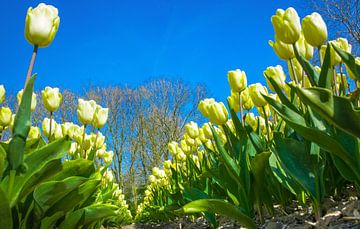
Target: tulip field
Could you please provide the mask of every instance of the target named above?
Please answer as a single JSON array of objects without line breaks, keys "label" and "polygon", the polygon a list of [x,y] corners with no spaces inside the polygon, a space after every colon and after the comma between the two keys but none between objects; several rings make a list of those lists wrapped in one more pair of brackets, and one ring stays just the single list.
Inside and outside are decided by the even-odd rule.
[{"label": "tulip field", "polygon": [[[209,121],[203,124],[191,121],[186,124],[183,138],[179,141],[171,141],[167,146],[172,158],[157,167],[153,167],[139,204],[130,209],[131,199],[127,200],[116,182],[112,171],[113,153],[106,145],[106,135],[101,132],[107,123],[109,110],[92,100],[79,99],[77,106],[78,124],[69,121],[57,123],[54,118],[62,101],[62,94],[59,88],[46,87],[40,94],[47,114],[40,127],[32,126],[31,117],[37,105],[33,88],[38,79],[32,71],[37,52],[50,45],[56,35],[60,22],[57,8],[41,3],[35,8],[28,8],[25,24],[25,38],[34,47],[24,87],[18,94],[16,110],[1,105],[6,96],[5,87],[0,84],[0,228],[86,228],[119,227],[133,223],[150,224],[156,222],[175,221],[183,216],[194,220],[202,217],[213,228],[219,227],[219,216],[227,218],[246,228],[259,228],[269,215],[274,215],[275,206],[284,208],[294,202],[308,209],[314,217],[315,225],[320,227],[325,212],[324,203],[325,198],[341,194],[344,187],[352,187],[358,199],[360,192],[360,59],[351,54],[352,47],[345,38],[328,41],[327,27],[321,16],[317,12],[300,19],[294,8],[278,9],[271,19],[275,34],[274,41],[269,42],[275,53],[284,63],[266,68],[263,73],[268,86],[257,83],[249,83],[245,71],[238,69],[229,71],[227,77],[231,90],[226,102],[219,102],[212,98],[202,99],[198,105],[198,112]],[[360,218],[355,216],[353,222],[359,225]],[[3,141],[5,135],[10,137]]]}]

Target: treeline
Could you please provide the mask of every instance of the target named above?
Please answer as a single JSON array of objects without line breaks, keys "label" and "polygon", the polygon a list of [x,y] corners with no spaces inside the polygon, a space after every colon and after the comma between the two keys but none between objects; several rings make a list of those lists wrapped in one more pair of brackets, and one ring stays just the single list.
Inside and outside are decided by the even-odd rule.
[{"label": "treeline", "polygon": [[[78,98],[92,99],[103,106],[109,108],[109,115],[107,124],[102,131],[106,138],[107,148],[114,152],[114,158],[111,167],[120,186],[124,191],[126,196],[136,205],[139,194],[143,189],[151,169],[156,166],[161,166],[162,162],[170,157],[167,148],[167,142],[180,140],[184,132],[184,125],[190,121],[202,121],[197,108],[197,103],[207,95],[206,88],[200,84],[194,86],[179,80],[155,79],[133,88],[124,86],[109,86],[105,87],[95,86],[88,86],[83,94],[60,88],[63,98],[60,108],[55,114],[55,121],[62,123],[69,122],[80,123],[77,119],[77,108]],[[41,127],[44,118],[49,116],[41,101],[41,91],[37,93],[37,105],[32,117],[32,125]],[[16,95],[8,95],[4,105],[10,106],[13,111],[17,109]],[[10,133],[7,131],[5,138],[9,138]]]}]

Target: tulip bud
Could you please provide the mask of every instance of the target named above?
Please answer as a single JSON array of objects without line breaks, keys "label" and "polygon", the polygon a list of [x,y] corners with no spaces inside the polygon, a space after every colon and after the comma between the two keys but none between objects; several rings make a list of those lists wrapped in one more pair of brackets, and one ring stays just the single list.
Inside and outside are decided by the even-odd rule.
[{"label": "tulip bud", "polygon": [[193,139],[186,138],[184,135],[184,139],[180,141],[180,148],[183,152],[188,153],[191,151],[191,146],[192,146],[196,143],[193,141],[189,141]]},{"label": "tulip bud", "polygon": [[338,47],[343,50],[349,53],[351,53],[352,48],[351,44],[349,44],[347,39],[345,38],[340,38],[342,37],[336,39],[337,43],[337,47]]},{"label": "tulip bud", "polygon": [[96,133],[98,134],[93,134],[92,137],[92,141],[94,142],[96,150],[97,149],[99,149],[104,145],[105,141],[105,136],[100,132]]},{"label": "tulip bud", "polygon": [[212,124],[210,123],[205,123],[204,125],[203,123],[202,129],[204,134],[207,139],[213,139],[213,136],[210,125]]},{"label": "tulip bud", "polygon": [[291,7],[289,7],[289,8],[285,10],[279,9],[276,11],[276,15],[271,16],[271,21],[273,25],[275,32],[276,36],[280,39],[279,40],[287,44],[294,44],[298,40],[300,35],[301,29],[300,19],[295,9]]},{"label": "tulip bud", "polygon": [[[345,65],[347,73],[348,73],[349,78],[353,79],[353,80],[357,79],[357,78],[354,73],[350,70],[351,69],[346,66],[348,65]],[[356,57],[355,59],[355,63],[358,65],[360,65],[360,57]],[[359,75],[358,78],[360,77]]]},{"label": "tulip bud", "polygon": [[254,106],[254,104],[252,100],[251,99],[248,88],[245,89],[245,90],[241,92],[242,104],[243,109],[246,110],[251,110]]},{"label": "tulip bud", "polygon": [[73,155],[71,156],[75,155],[75,154],[77,151],[78,146],[76,142],[72,142],[68,153],[70,154],[68,155]]},{"label": "tulip bud", "polygon": [[178,162],[182,162],[186,160],[186,156],[184,152],[182,151],[180,151],[176,156],[176,158]]},{"label": "tulip bud", "polygon": [[112,162],[113,158],[113,151],[106,151],[104,154],[104,161],[106,164],[110,164]]},{"label": "tulip bud", "polygon": [[[199,137],[198,138],[201,142],[202,143],[206,142],[208,139],[206,137],[202,128],[200,128],[199,131]],[[201,144],[196,144],[199,145]]]},{"label": "tulip bud", "polygon": [[167,160],[163,162],[164,168],[170,169],[172,165],[172,164],[171,160]]},{"label": "tulip bud", "polygon": [[47,5],[43,3],[41,3],[35,8],[30,7],[27,12],[25,26],[25,36],[28,42],[34,45],[41,47],[47,47],[51,43],[54,38],[59,26],[60,20],[57,8],[51,5]]},{"label": "tulip bud", "polygon": [[93,123],[94,127],[99,129],[100,128],[104,127],[105,124],[108,118],[108,108],[103,108],[99,105],[97,105],[96,108],[94,116]]},{"label": "tulip bud", "polygon": [[287,60],[291,59],[295,57],[295,54],[292,45],[286,44],[282,42],[275,37],[275,42],[271,41],[270,39],[269,44],[272,48],[273,48],[276,54],[280,59]]},{"label": "tulip bud", "polygon": [[177,154],[178,143],[174,141],[173,141],[169,143],[168,144],[168,149],[169,151],[173,156]]},{"label": "tulip bud", "polygon": [[45,90],[42,90],[42,98],[45,108],[50,112],[55,112],[59,107],[62,99],[62,95],[59,91],[59,88],[56,88],[46,87]]},{"label": "tulip bud", "polygon": [[0,85],[0,105],[5,99],[5,93],[6,93],[5,89],[3,85]]},{"label": "tulip bud", "polygon": [[199,136],[199,131],[197,123],[193,122],[193,121],[190,122],[185,125],[185,130],[187,134],[190,138],[194,139]]},{"label": "tulip bud", "polygon": [[230,106],[235,112],[239,112],[240,110],[240,98],[239,93],[231,91],[231,96],[229,96],[228,95],[227,100]]},{"label": "tulip bud", "polygon": [[201,100],[198,106],[198,108],[201,113],[204,117],[209,117],[209,109],[210,105],[214,103],[216,101],[212,98],[206,98],[208,99]]},{"label": "tulip bud", "polygon": [[60,124],[54,123],[53,124],[53,130],[54,130],[53,134],[55,139],[57,140],[63,138],[62,128]]},{"label": "tulip bud", "polygon": [[10,108],[6,107],[2,107],[1,109],[0,107],[0,126],[2,127],[6,127],[10,125],[11,123],[12,116],[12,112]]},{"label": "tulip bud", "polygon": [[308,43],[314,47],[320,47],[326,41],[328,34],[326,25],[322,18],[320,14],[319,14],[315,12],[303,18],[302,23],[302,28],[304,36],[307,42]]},{"label": "tulip bud", "polygon": [[61,123],[62,132],[64,136],[70,136],[68,137],[73,138],[74,124],[70,122],[66,122],[62,124]]},{"label": "tulip bud", "polygon": [[39,139],[41,135],[40,134],[40,129],[39,127],[35,127],[31,126],[30,129],[27,139],[29,141],[35,141]]},{"label": "tulip bud", "polygon": [[[42,123],[42,130],[44,134],[47,138],[50,138],[50,119],[48,118],[44,118],[43,122]],[[55,131],[56,126],[57,124],[55,120],[52,120],[52,131],[51,135],[53,135]]]},{"label": "tulip bud", "polygon": [[246,75],[244,71],[240,71],[240,69],[236,69],[238,70],[230,71],[228,73],[228,80],[232,91],[236,92],[240,92],[244,90],[246,88],[247,84],[247,79]]},{"label": "tulip bud", "polygon": [[225,124],[228,119],[228,112],[225,106],[222,102],[214,102],[209,108],[209,116],[210,122],[214,124],[219,125]]},{"label": "tulip bud", "polygon": [[[31,109],[32,113],[34,111],[37,104],[36,97],[37,96],[34,92],[32,95],[31,104]],[[22,90],[18,92],[17,97],[18,105],[20,106],[22,100],[23,90]]]},{"label": "tulip bud", "polygon": [[298,41],[296,42],[296,46],[301,56],[305,57],[308,61],[309,60],[313,57],[313,47],[309,44],[306,41],[303,34],[301,32],[301,34]]},{"label": "tulip bud", "polygon": [[85,127],[83,126],[74,125],[74,129],[73,138],[78,144],[81,144],[83,139],[83,135],[85,130]]},{"label": "tulip bud", "polygon": [[266,81],[270,90],[275,91],[274,87],[273,86],[268,79],[269,78],[273,79],[277,84],[280,88],[284,88],[285,84],[286,76],[284,72],[282,67],[279,65],[278,65],[274,67],[271,66],[269,67],[263,72],[264,76],[268,76],[266,77]]},{"label": "tulip bud", "polygon": [[94,118],[94,116],[96,108],[96,103],[94,100],[86,101],[82,99],[79,99],[78,102],[77,112],[79,120],[85,125],[91,124]]},{"label": "tulip bud", "polygon": [[251,126],[254,131],[256,131],[258,124],[257,118],[256,118],[252,112],[250,112],[246,114],[245,119],[245,123],[246,123],[250,126]]},{"label": "tulip bud", "polygon": [[249,93],[252,100],[255,105],[255,106],[262,107],[266,105],[267,103],[264,97],[263,98],[263,94],[266,95],[268,94],[267,88],[263,86],[259,83],[257,83],[249,86]]}]

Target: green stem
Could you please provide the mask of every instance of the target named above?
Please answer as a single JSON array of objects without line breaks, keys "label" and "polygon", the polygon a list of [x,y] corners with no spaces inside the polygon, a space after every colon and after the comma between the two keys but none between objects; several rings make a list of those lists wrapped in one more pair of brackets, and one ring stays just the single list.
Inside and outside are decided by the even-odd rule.
[{"label": "green stem", "polygon": [[299,85],[297,77],[295,71],[294,65],[292,59],[288,60],[290,61],[291,69],[293,74],[294,80],[297,86],[298,85]]},{"label": "green stem", "polygon": [[11,170],[9,176],[9,182],[8,191],[8,195],[9,199],[10,199],[13,187],[14,182],[15,180],[16,170]]},{"label": "green stem", "polygon": [[34,64],[35,64],[36,54],[37,56],[38,46],[36,45],[34,45],[34,47],[32,55],[29,66],[28,71],[26,76],[26,80],[25,83],[24,88],[26,87],[27,83],[29,80],[31,76]]},{"label": "green stem", "polygon": [[240,112],[241,120],[240,118],[242,125],[243,128],[244,126],[244,121],[243,108],[242,103],[243,103],[241,95],[241,92],[239,92],[239,101],[240,105],[239,103],[240,107]]},{"label": "green stem", "polygon": [[264,113],[265,118],[265,122],[267,130],[267,138],[268,136],[267,142],[269,145],[270,139],[270,130],[269,126],[268,119],[265,108],[263,105],[262,109]]},{"label": "green stem", "polygon": [[84,144],[86,129],[86,125],[85,123],[84,128],[82,140],[80,151],[80,156],[83,152],[83,157],[83,158],[87,158],[86,157],[85,151],[84,154],[83,151]]},{"label": "green stem", "polygon": [[343,91],[342,90],[344,96],[346,93],[346,88],[344,79],[342,71],[342,61],[339,65],[339,69],[341,80],[342,87]]},{"label": "green stem", "polygon": [[50,121],[49,126],[50,124],[49,131],[49,140],[48,138],[49,142],[50,142],[52,138],[51,139],[52,135],[52,126],[53,116],[53,112],[50,112]]},{"label": "green stem", "polygon": [[334,66],[333,69],[333,83],[334,91],[335,95],[338,95],[337,81],[336,76],[336,71]]}]

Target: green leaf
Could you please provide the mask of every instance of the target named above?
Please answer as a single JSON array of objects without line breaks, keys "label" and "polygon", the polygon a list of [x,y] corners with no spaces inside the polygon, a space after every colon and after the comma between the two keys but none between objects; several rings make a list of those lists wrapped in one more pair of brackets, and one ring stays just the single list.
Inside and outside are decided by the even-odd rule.
[{"label": "green leaf", "polygon": [[257,227],[253,220],[240,211],[236,206],[219,199],[200,199],[202,200],[197,200],[189,203],[185,205],[182,209],[184,213],[189,214],[205,212],[210,212],[219,214],[233,219],[237,221],[241,224],[249,228],[249,229],[253,229],[257,228]]},{"label": "green leaf", "polygon": [[61,218],[61,217],[65,215],[64,212],[58,212],[49,217],[44,217],[41,221],[41,225],[40,229],[42,229],[55,228],[55,224],[57,220]]},{"label": "green leaf", "polygon": [[334,96],[332,91],[328,89],[318,88],[311,88],[305,89],[297,88],[297,93],[303,102],[311,107],[315,111],[323,118],[330,123],[343,130],[359,138],[360,138],[360,110],[355,110],[349,98],[337,96]]},{"label": "green leaf", "polygon": [[360,181],[360,175],[359,170],[354,164],[354,159],[352,158],[352,154],[348,152],[344,146],[340,143],[336,136],[331,136],[326,132],[320,130],[314,127],[311,127],[307,125],[303,116],[295,112],[282,104],[277,102],[271,98],[265,96],[265,98],[268,102],[273,108],[286,122],[289,125],[306,139],[315,143],[319,145],[323,149],[328,152],[335,155],[343,160],[351,169],[356,176],[358,181]]},{"label": "green leaf", "polygon": [[12,139],[9,145],[8,161],[10,165],[13,170],[17,170],[22,165],[23,161],[25,147],[26,143],[26,139],[28,135],[29,129],[30,131],[31,122],[30,118],[31,114],[31,104],[33,89],[34,81],[37,75],[33,75],[27,83],[23,93],[22,100],[14,120],[13,135]]},{"label": "green leaf", "polygon": [[294,51],[296,58],[299,62],[309,78],[309,80],[312,86],[317,86],[319,81],[319,75],[315,69],[310,62],[300,55],[295,45],[293,45],[294,49]]},{"label": "green leaf", "polygon": [[[84,183],[89,179],[81,177],[70,177],[62,181],[52,181],[46,182],[38,186],[34,191],[33,197],[36,204],[35,207],[35,214],[37,215],[37,219],[41,219],[45,212],[49,209],[56,203],[60,200],[67,201],[62,199],[72,191],[78,188],[82,184]],[[67,199],[72,205],[73,199]]]},{"label": "green leaf", "polygon": [[[49,168],[48,163],[53,163],[53,160],[57,160],[62,158],[68,151],[70,147],[71,141],[66,137],[55,141],[37,150],[30,154],[25,156],[24,162],[27,167],[27,169],[25,173],[18,176],[17,175],[13,186],[12,193],[10,193],[9,199],[11,207],[15,206],[18,200],[24,198],[20,194],[25,186],[29,188],[35,188],[38,183],[43,180],[43,176],[38,176],[35,174],[42,174],[43,169],[48,171]],[[7,190],[9,183],[9,175],[3,179],[0,185],[3,189]],[[31,178],[36,175],[40,180]],[[55,168],[52,169],[55,170]]]},{"label": "green leaf", "polygon": [[330,47],[328,43],[327,46],[325,54],[324,61],[322,65],[321,70],[319,82],[319,87],[326,88],[331,88],[331,83],[333,74],[331,66],[330,51]]},{"label": "green leaf", "polygon": [[51,178],[53,180],[62,180],[66,178],[71,176],[75,176],[90,177],[95,171],[94,162],[92,161],[81,158],[79,158],[75,160],[65,161],[63,164],[62,170]]},{"label": "green leaf", "polygon": [[2,178],[2,176],[7,166],[7,162],[6,157],[7,157],[5,149],[0,145],[0,182]]},{"label": "green leaf", "polygon": [[0,188],[0,225],[0,229],[5,229],[12,228],[13,226],[12,215],[10,206],[9,201],[5,193],[1,187]]},{"label": "green leaf", "polygon": [[355,58],[349,53],[337,47],[336,46],[336,45],[331,44],[335,51],[338,53],[342,60],[355,76],[358,79],[356,80],[360,80],[360,65],[356,64]]},{"label": "green leaf", "polygon": [[266,184],[265,172],[267,167],[269,167],[269,158],[271,154],[270,152],[263,152],[259,154],[254,155],[256,156],[251,160],[251,171],[253,175],[254,178],[253,189],[252,189],[255,195],[255,201],[260,205],[264,198],[269,198],[265,196],[267,196],[266,187],[265,188]]},{"label": "green leaf", "polygon": [[304,188],[308,194],[312,196],[313,199],[316,199],[317,193],[315,187],[315,172],[312,168],[314,167],[312,158],[315,156],[311,156],[309,151],[303,143],[293,139],[287,138],[283,138],[276,135],[274,137],[275,144],[274,151],[277,155],[281,163],[283,168]]},{"label": "green leaf", "polygon": [[69,212],[66,216],[65,220],[60,224],[59,229],[77,228],[80,226],[85,227],[85,228],[89,225],[95,222],[102,221],[109,218],[118,216],[116,212],[117,208],[118,207],[108,204],[96,204],[71,212]]}]

